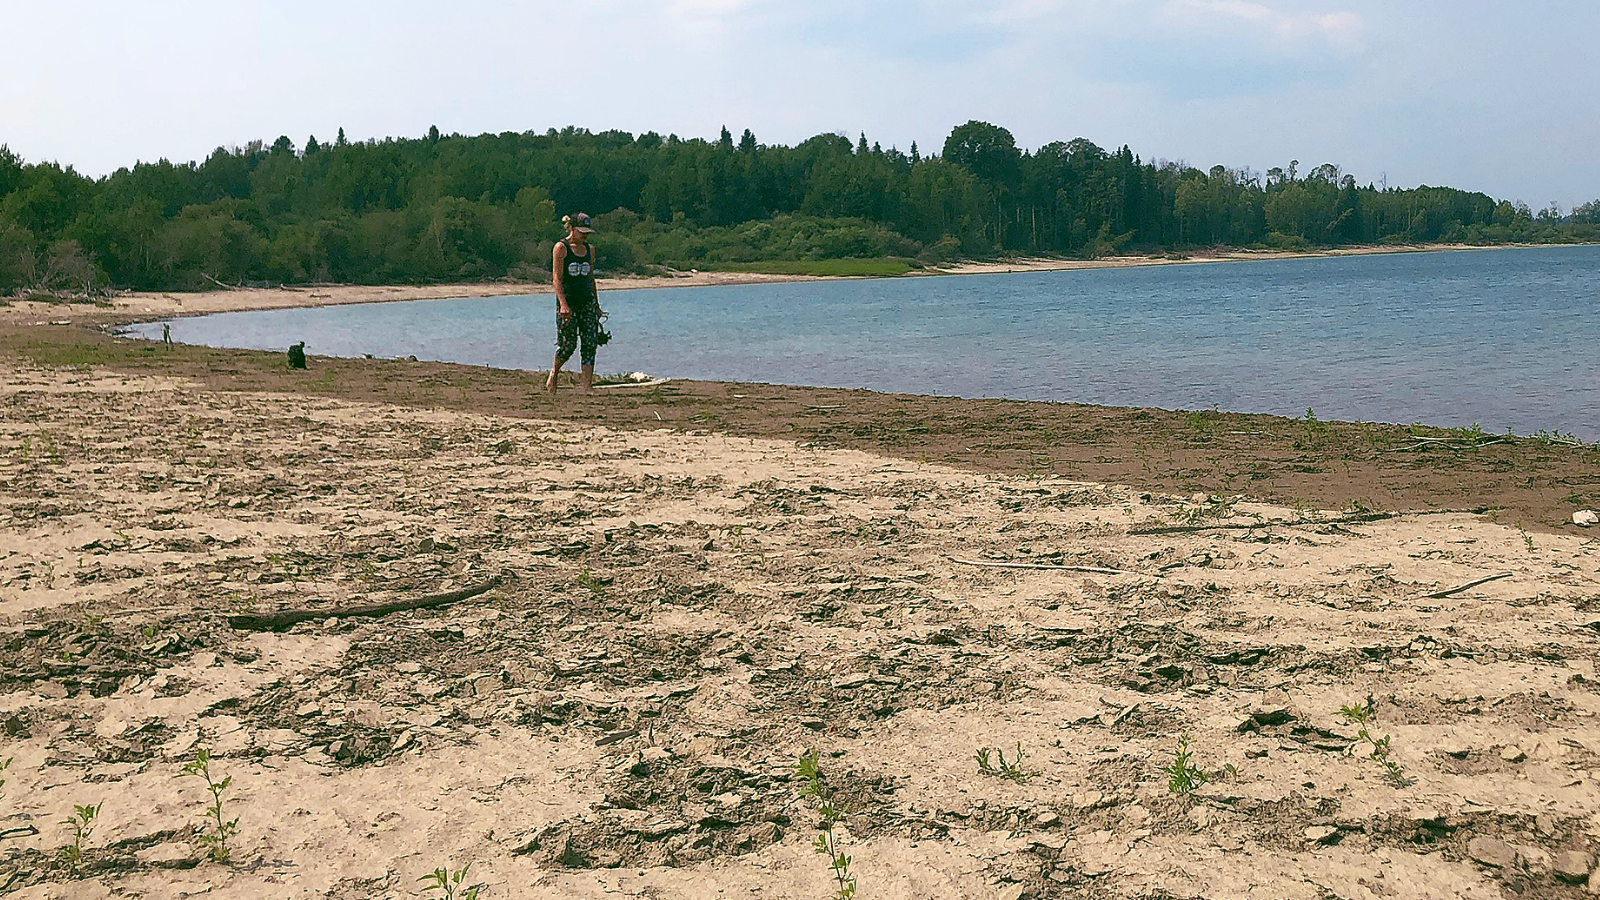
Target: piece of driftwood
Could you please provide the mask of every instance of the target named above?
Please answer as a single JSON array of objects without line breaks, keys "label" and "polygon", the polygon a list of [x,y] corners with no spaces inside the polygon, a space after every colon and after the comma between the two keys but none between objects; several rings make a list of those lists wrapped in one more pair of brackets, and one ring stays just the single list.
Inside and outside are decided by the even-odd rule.
[{"label": "piece of driftwood", "polygon": [[1505,438],[1497,438],[1480,442],[1430,438],[1418,438],[1416,443],[1402,447],[1388,449],[1379,451],[1388,453],[1397,452],[1404,452],[1421,449],[1425,447],[1432,448],[1440,447],[1458,451],[1481,448],[1507,442]]},{"label": "piece of driftwood", "polygon": [[948,558],[957,563],[966,565],[984,567],[1031,569],[1070,571],[1115,575],[1132,575],[1155,578],[1161,576],[1141,572],[1102,567],[1073,565],[966,560],[952,556]]},{"label": "piece of driftwood", "polygon": [[1259,521],[1251,523],[1223,523],[1204,525],[1165,526],[1130,530],[1129,535],[1145,535],[1187,533],[1220,530],[1249,530],[1268,527],[1289,527],[1323,525],[1355,524],[1378,521],[1395,518],[1397,513],[1364,513],[1355,515],[1330,519],[1307,519],[1286,521],[1274,520]]},{"label": "piece of driftwood", "polygon": [[1508,571],[1480,578],[1452,588],[1422,595],[1420,599],[1435,599],[1447,597],[1454,594],[1488,582],[1512,576],[1514,573]]},{"label": "piece of driftwood", "polygon": [[643,381],[639,381],[619,382],[593,385],[594,389],[615,389],[637,387],[649,387],[656,386],[670,382],[673,379],[666,377],[654,378]]},{"label": "piece of driftwood", "polygon": [[200,273],[203,278],[227,290],[241,290],[241,286],[231,285],[227,284],[205,273]]},{"label": "piece of driftwood", "polygon": [[442,606],[480,595],[498,586],[502,579],[496,576],[483,583],[452,592],[431,595],[405,600],[382,603],[314,610],[308,609],[285,610],[270,614],[229,616],[229,625],[242,630],[277,630],[289,627],[300,622],[329,618],[362,617],[376,617],[396,612]]}]

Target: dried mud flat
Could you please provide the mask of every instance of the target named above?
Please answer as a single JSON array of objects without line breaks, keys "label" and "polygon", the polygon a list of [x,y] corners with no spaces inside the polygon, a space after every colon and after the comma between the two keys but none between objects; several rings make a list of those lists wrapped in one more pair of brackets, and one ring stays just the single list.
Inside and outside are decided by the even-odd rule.
[{"label": "dried mud flat", "polygon": [[[482,897],[828,897],[834,889],[825,860],[811,850],[818,814],[790,776],[802,751],[819,747],[824,783],[847,814],[839,835],[863,897],[1285,898],[1583,896],[1600,841],[1599,553],[1585,536],[1525,533],[1466,514],[1415,514],[1375,521],[1215,497],[1172,496],[1089,482],[989,474],[776,440],[645,430],[206,388],[183,379],[5,363],[0,408],[0,759],[12,758],[0,799],[0,830],[38,828],[0,841],[0,893],[21,897],[387,898],[419,895],[419,876],[468,864]],[[205,786],[177,773],[204,748],[239,826],[228,865],[204,859]],[[368,617],[326,615],[337,607],[484,588],[450,604]],[[59,857],[75,805],[102,804],[78,866]],[[1185,795],[1168,789],[1181,737],[1212,781]],[[975,751],[1021,748],[1030,778],[981,774]],[[311,620],[273,631],[248,617],[290,608],[317,611]],[[1340,707],[1370,709],[1365,740]],[[1130,574],[970,563],[1121,569]]]}]

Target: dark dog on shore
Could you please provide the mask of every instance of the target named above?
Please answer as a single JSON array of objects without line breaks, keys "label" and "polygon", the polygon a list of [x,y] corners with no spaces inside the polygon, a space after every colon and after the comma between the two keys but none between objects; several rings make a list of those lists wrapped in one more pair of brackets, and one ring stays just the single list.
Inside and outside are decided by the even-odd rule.
[{"label": "dark dog on shore", "polygon": [[306,356],[304,351],[305,343],[302,341],[288,347],[288,367],[295,369],[306,369],[307,365]]}]

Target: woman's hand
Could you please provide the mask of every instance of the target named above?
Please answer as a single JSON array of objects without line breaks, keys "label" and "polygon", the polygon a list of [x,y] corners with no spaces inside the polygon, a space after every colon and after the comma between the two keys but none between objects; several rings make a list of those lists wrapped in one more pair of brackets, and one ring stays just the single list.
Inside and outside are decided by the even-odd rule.
[{"label": "woman's hand", "polygon": [[564,322],[570,320],[573,314],[569,307],[564,300],[559,304],[558,315],[558,319]]}]

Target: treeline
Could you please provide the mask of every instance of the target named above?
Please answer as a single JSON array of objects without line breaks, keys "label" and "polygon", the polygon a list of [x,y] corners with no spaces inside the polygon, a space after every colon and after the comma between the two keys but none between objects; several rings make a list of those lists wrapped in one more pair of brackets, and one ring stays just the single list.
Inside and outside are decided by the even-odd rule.
[{"label": "treeline", "polygon": [[301,148],[288,138],[215,152],[200,163],[145,162],[96,180],[54,163],[28,163],[0,146],[0,290],[91,291],[103,285],[150,289],[203,288],[222,283],[312,282],[401,283],[504,278],[548,279],[549,246],[560,234],[560,212],[593,212],[603,233],[601,263],[612,272],[897,256],[922,264],[1009,254],[1103,255],[1126,252],[1168,252],[1215,246],[1298,248],[1393,242],[1547,242],[1600,240],[1600,200],[1563,215],[1452,188],[1382,189],[1361,185],[1330,163],[1300,173],[1298,161],[1263,173],[1143,161],[1126,146],[1109,152],[1082,138],[1023,153],[1005,128],[971,121],[954,129],[938,153],[926,155],[825,133],[793,147],[760,144],[748,129],[737,142],[725,128],[717,141],[572,129],[466,137],[430,131],[424,138],[322,143],[312,137]]}]

